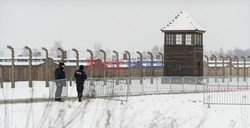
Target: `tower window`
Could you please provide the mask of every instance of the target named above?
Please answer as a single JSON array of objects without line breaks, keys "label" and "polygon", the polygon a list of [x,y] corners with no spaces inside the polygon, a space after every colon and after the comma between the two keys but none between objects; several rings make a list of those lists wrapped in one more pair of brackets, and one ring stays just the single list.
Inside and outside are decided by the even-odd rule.
[{"label": "tower window", "polygon": [[173,45],[173,34],[166,34],[166,43],[171,45],[172,43]]},{"label": "tower window", "polygon": [[191,34],[186,34],[186,45],[191,45]]},{"label": "tower window", "polygon": [[196,34],[196,43],[197,45],[201,45],[202,43],[202,41],[201,34]]},{"label": "tower window", "polygon": [[176,43],[177,45],[181,45],[182,43],[182,34],[176,34]]}]

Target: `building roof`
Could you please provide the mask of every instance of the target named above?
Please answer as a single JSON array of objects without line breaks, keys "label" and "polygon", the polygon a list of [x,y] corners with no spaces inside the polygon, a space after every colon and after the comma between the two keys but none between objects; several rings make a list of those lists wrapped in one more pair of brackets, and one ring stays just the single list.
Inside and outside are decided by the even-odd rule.
[{"label": "building roof", "polygon": [[196,30],[205,31],[205,29],[200,26],[186,11],[182,11],[170,22],[169,23],[169,24],[162,29],[160,30],[165,31],[181,30]]}]

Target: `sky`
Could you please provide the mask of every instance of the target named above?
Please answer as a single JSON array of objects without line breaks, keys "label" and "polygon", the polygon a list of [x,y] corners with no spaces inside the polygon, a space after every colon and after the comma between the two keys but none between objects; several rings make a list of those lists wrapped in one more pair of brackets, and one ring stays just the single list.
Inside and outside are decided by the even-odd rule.
[{"label": "sky", "polygon": [[204,49],[208,51],[211,50],[218,50],[222,48],[226,50],[235,48],[236,47],[244,49],[250,48],[250,43],[248,38],[250,27],[250,7],[250,0],[159,0],[0,0],[0,48],[6,48],[7,45],[11,45],[15,48],[21,48],[26,45],[32,48],[39,48],[44,47],[51,48],[55,41],[61,41],[64,48],[69,50],[75,48],[80,50],[93,49],[95,43],[101,43],[104,49],[117,50],[121,52],[125,50],[134,51],[150,50],[156,45],[163,46],[163,34],[160,30],[172,20],[180,11],[185,10],[207,31],[204,35]]}]

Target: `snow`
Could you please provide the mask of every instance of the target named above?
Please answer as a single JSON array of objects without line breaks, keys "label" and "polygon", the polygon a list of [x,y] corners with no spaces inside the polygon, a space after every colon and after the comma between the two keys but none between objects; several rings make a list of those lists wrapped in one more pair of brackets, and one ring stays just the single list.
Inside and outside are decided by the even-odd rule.
[{"label": "snow", "polygon": [[[26,128],[45,127],[54,127],[59,128],[63,127],[70,128],[101,128],[105,127],[114,128],[174,128],[245,128],[250,127],[250,123],[248,117],[250,113],[250,106],[236,105],[213,105],[209,108],[203,104],[203,93],[188,93],[186,94],[168,94],[156,95],[134,96],[129,97],[127,102],[125,102],[122,106],[119,101],[100,99],[87,99],[80,103],[76,101],[76,99],[59,102],[22,103],[16,104],[0,104],[0,127],[19,128],[28,127]],[[44,82],[36,81],[33,88],[28,88],[28,82],[17,82],[15,89],[10,88],[10,83],[5,83],[4,89],[0,89],[1,94],[0,98],[3,99],[29,98],[33,96],[36,97],[48,97],[49,88],[44,87]],[[74,85],[69,88],[69,96],[76,96],[76,89]],[[137,86],[136,82],[131,86]],[[138,92],[142,90],[133,90]]]},{"label": "snow", "polygon": [[199,25],[186,11],[181,11],[169,24],[162,29],[162,31],[180,30],[196,30],[207,31]]},{"label": "snow", "polygon": [[85,100],[81,103],[74,101],[68,101],[61,103],[52,102],[44,103],[22,104],[12,104],[0,105],[1,119],[0,127],[3,127],[7,125],[11,128],[17,127],[21,128],[26,126],[31,128],[38,127],[64,127],[62,126],[73,128],[101,128],[105,127],[118,128],[143,128],[147,127],[160,128],[234,128],[246,128],[250,126],[250,122],[248,121],[249,109],[250,106],[217,106],[215,105],[208,109],[202,102],[202,94],[185,94],[181,95],[157,95],[145,96],[129,97],[128,101],[123,105],[116,101],[101,99],[93,99]]}]

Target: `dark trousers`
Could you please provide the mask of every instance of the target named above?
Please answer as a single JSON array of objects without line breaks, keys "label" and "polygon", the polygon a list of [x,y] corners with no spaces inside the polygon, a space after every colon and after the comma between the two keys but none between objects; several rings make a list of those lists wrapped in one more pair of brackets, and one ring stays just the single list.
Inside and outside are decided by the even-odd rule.
[{"label": "dark trousers", "polygon": [[81,99],[83,92],[84,86],[84,82],[76,82],[77,86],[76,85],[77,88],[78,98]]},{"label": "dark trousers", "polygon": [[56,86],[55,99],[61,99],[61,95],[63,87],[67,85],[66,84],[65,80],[56,80]]}]

